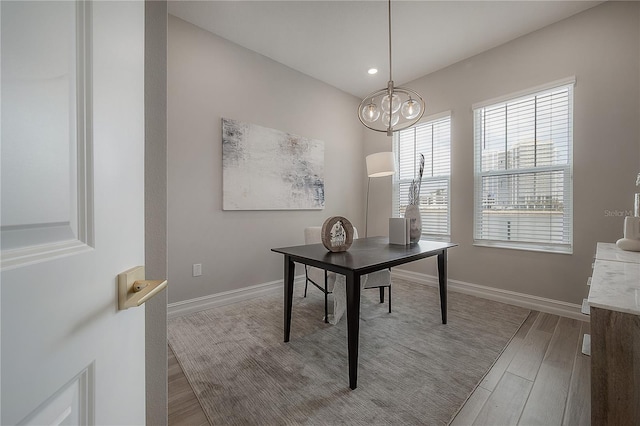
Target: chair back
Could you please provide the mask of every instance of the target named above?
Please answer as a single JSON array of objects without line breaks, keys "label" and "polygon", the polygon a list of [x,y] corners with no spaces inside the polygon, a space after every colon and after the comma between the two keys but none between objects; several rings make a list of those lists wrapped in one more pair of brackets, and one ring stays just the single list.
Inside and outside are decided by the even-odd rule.
[{"label": "chair back", "polygon": [[320,243],[322,242],[321,235],[321,231],[322,227],[318,226],[312,226],[310,227],[306,227],[304,230],[305,244],[313,244]]},{"label": "chair back", "polygon": [[[305,244],[314,244],[322,242],[321,232],[322,228],[321,226],[312,226],[310,227],[305,227],[304,232]],[[353,235],[353,239],[358,239],[358,232],[356,227],[354,225],[353,230],[354,234]]]}]

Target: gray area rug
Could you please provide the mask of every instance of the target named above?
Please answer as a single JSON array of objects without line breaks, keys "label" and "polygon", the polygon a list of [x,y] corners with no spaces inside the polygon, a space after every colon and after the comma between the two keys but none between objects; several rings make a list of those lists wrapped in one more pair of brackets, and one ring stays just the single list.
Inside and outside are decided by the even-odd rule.
[{"label": "gray area rug", "polygon": [[348,385],[348,365],[346,331],[346,316],[335,326],[323,323],[323,294],[310,286],[307,299],[302,297],[303,286],[295,286],[291,339],[289,343],[283,343],[283,296],[278,294],[212,309],[169,320],[169,342],[209,420],[213,425],[242,424],[276,425],[293,424],[329,425],[378,425],[389,424],[436,425],[447,424],[490,368],[530,312],[525,309],[449,291],[448,325],[441,324],[438,289],[394,278],[391,314],[387,313],[388,305],[378,303],[378,289],[364,290],[362,294],[358,388],[352,391]]}]

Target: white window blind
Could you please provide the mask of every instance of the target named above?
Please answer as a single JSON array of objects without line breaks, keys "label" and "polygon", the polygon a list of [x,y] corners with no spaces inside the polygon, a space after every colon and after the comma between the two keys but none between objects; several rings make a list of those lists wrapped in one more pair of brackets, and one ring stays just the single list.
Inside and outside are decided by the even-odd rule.
[{"label": "white window blind", "polygon": [[555,87],[517,98],[474,109],[475,179],[475,244],[558,252],[572,252],[572,121],[573,83]]},{"label": "white window blind", "polygon": [[397,172],[394,178],[394,216],[403,218],[408,202],[410,185],[413,179],[418,177],[420,164],[420,153],[425,156],[425,164],[420,193],[420,207],[422,222],[422,234],[433,239],[449,239],[450,232],[450,116],[448,116],[426,122],[396,133],[394,137],[394,151],[397,163]]}]

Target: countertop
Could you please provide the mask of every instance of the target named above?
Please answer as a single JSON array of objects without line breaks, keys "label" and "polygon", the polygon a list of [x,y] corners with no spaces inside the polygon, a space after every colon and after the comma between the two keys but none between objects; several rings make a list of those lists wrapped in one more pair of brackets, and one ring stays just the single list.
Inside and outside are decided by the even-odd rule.
[{"label": "countertop", "polygon": [[588,302],[590,306],[636,315],[640,315],[640,252],[634,252],[621,250],[614,243],[598,243]]}]

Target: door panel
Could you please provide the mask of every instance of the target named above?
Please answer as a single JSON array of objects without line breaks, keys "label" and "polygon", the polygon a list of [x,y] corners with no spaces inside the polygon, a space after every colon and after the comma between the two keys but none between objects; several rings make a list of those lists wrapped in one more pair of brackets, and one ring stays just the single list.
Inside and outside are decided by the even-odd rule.
[{"label": "door panel", "polygon": [[[36,418],[57,395],[70,395],[66,388],[77,377],[83,377],[84,392],[78,392],[87,408],[89,424],[145,424],[144,306],[119,312],[117,306],[117,274],[144,262],[143,181],[144,127],[144,2],[107,2],[90,4],[89,46],[90,58],[88,117],[74,129],[82,133],[85,122],[93,144],[88,145],[86,170],[80,163],[70,175],[84,177],[86,198],[78,203],[86,205],[86,222],[93,234],[82,251],[73,251],[3,268],[0,285],[1,313],[1,424],[14,424]],[[7,9],[2,1],[2,62],[4,71],[6,40],[4,35]],[[17,178],[2,170],[3,189]],[[34,199],[45,198],[41,187],[29,188]],[[4,102],[5,86],[11,83],[3,77],[2,97]],[[36,147],[46,152],[48,144]],[[3,104],[2,117],[4,123],[5,109]],[[9,206],[18,210],[25,207]],[[6,143],[4,131],[2,145]],[[77,207],[70,203],[73,212]]]},{"label": "door panel", "polygon": [[84,244],[70,244],[71,242],[88,243],[86,202],[87,176],[84,171],[90,164],[91,159],[85,155],[91,144],[90,136],[84,130],[90,126],[90,90],[85,89],[90,80],[90,47],[88,36],[91,19],[89,7],[81,2],[3,2],[2,7],[2,103],[3,107],[2,122],[2,188],[1,219],[3,267],[14,266],[60,254],[61,241],[68,255],[70,245],[82,250]]}]

